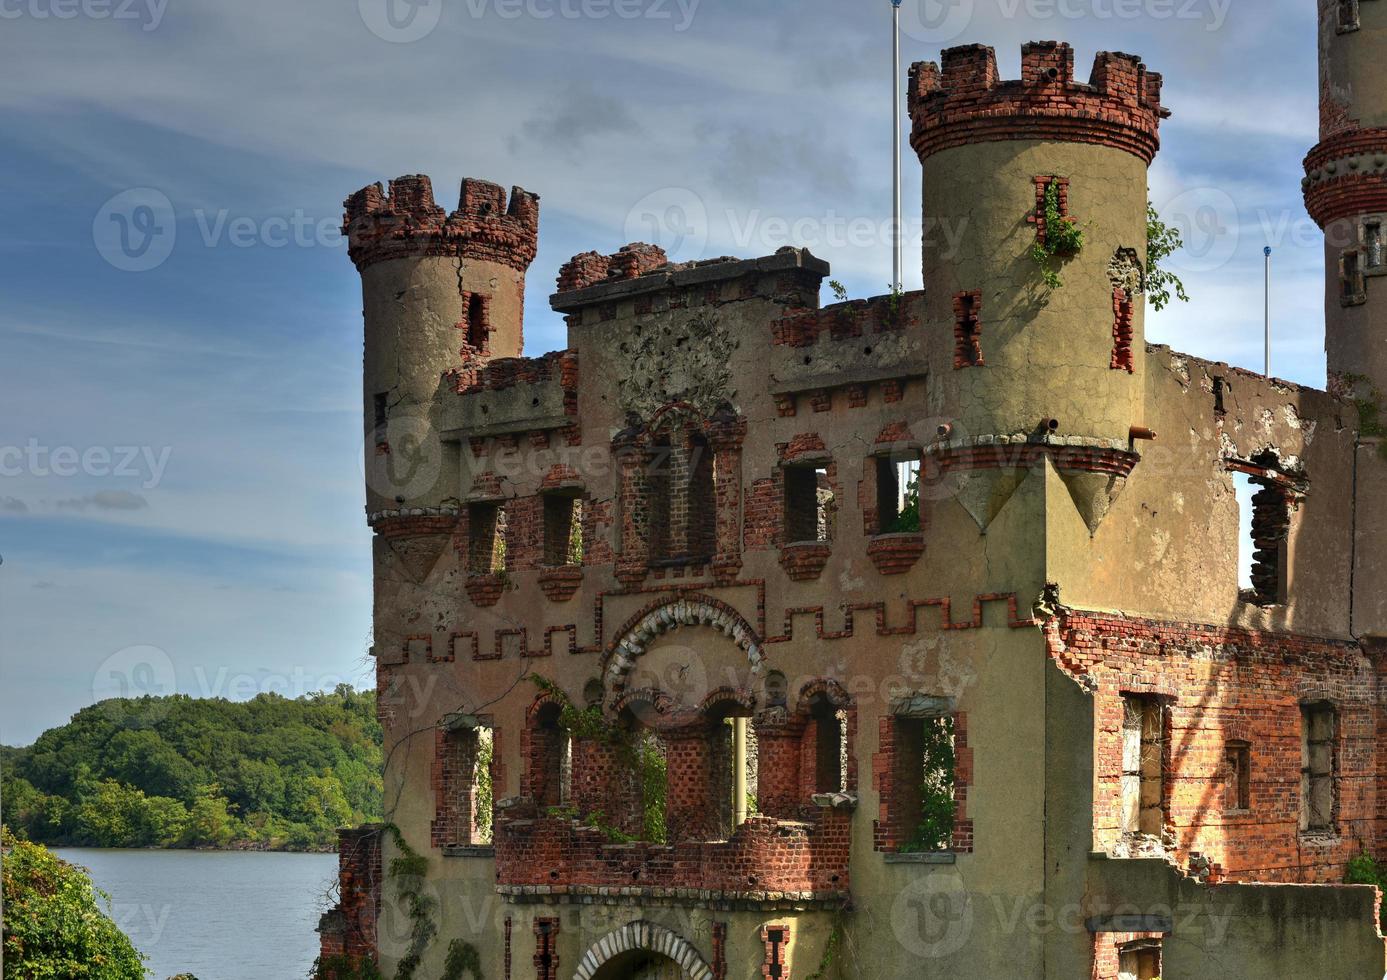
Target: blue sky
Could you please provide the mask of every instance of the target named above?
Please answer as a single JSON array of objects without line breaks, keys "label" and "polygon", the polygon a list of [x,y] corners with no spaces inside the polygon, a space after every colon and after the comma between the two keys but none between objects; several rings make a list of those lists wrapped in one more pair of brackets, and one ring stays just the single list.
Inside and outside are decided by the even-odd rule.
[{"label": "blue sky", "polygon": [[[22,745],[97,697],[125,689],[243,697],[269,689],[295,694],[340,682],[369,683],[370,579],[359,460],[359,281],[333,231],[344,195],[376,179],[428,172],[446,208],[465,174],[523,186],[542,195],[541,250],[528,279],[527,354],[563,346],[562,324],[545,303],[559,265],[573,253],[655,238],[681,258],[766,253],[783,244],[809,244],[856,296],[886,291],[890,252],[879,226],[890,210],[889,4],[884,0],[296,0],[0,0],[0,168],[6,192],[0,200],[0,386],[0,742]],[[1073,42],[1082,74],[1099,48],[1137,52],[1166,78],[1163,149],[1151,173],[1153,200],[1187,232],[1192,250],[1177,263],[1194,300],[1148,319],[1148,339],[1249,367],[1260,366],[1261,247],[1276,245],[1277,374],[1323,384],[1322,251],[1299,200],[1300,159],[1316,138],[1315,11],[1305,0],[905,0],[904,60],[936,59],[942,47],[976,40],[996,45],[1003,76],[1016,77],[1022,41],[1052,37]],[[919,210],[918,165],[906,148],[906,218]],[[150,250],[116,250],[122,219]],[[919,288],[918,250],[907,248],[907,288]]]}]

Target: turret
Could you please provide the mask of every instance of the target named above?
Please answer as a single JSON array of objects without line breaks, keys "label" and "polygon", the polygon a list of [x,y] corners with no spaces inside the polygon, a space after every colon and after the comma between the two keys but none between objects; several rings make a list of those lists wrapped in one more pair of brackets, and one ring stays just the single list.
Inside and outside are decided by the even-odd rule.
[{"label": "turret", "polygon": [[1319,0],[1320,141],[1305,158],[1304,192],[1307,210],[1325,232],[1326,282],[1326,346],[1331,386],[1372,398],[1372,389],[1387,390],[1387,277],[1387,226],[1387,82],[1382,73],[1387,57],[1387,3],[1382,0]]},{"label": "turret", "polygon": [[435,202],[429,177],[417,175],[391,180],[388,192],[379,184],[369,186],[347,198],[344,228],[351,258],[361,274],[365,325],[364,406],[368,514],[435,508],[457,502],[458,447],[441,443],[438,423],[443,400],[468,384],[478,370],[492,359],[521,355],[525,274],[537,248],[538,197],[517,187],[508,196],[500,186],[473,178],[462,181],[459,208],[449,215]]},{"label": "turret", "polygon": [[1304,194],[1307,211],[1325,233],[1325,287],[1327,373],[1331,390],[1357,401],[1360,429],[1354,476],[1354,564],[1350,621],[1353,634],[1381,642],[1387,635],[1387,570],[1380,559],[1387,544],[1387,471],[1379,423],[1387,406],[1387,81],[1382,72],[1387,59],[1387,0],[1319,0],[1320,141],[1305,158]]},{"label": "turret", "polygon": [[[1145,363],[1143,293],[1146,256],[1147,169],[1159,146],[1161,78],[1130,54],[1098,53],[1088,83],[1075,82],[1073,50],[1065,43],[1037,42],[1023,46],[1021,80],[1000,81],[993,48],[974,44],[944,51],[940,65],[919,62],[910,70],[909,107],[913,124],[911,142],[922,162],[925,247],[922,259],[932,346],[939,354],[930,389],[938,415],[955,420],[941,450],[946,464],[992,471],[987,480],[970,482],[968,491],[980,499],[964,502],[984,529],[1007,495],[991,482],[1015,482],[998,459],[980,459],[973,448],[1008,445],[1059,446],[1098,451],[1097,475],[1074,471],[1071,489],[1092,528],[1106,510],[1106,500],[1080,500],[1091,488],[1076,489],[1080,483],[1110,484],[1112,469],[1130,470],[1129,436],[1134,426],[1142,426]],[[1018,453],[1012,470],[1029,462]]]}]

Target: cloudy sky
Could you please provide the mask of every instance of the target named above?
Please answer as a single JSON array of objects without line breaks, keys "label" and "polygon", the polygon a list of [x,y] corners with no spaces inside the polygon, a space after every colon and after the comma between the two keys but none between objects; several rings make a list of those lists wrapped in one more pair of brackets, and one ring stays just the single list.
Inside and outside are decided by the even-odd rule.
[{"label": "cloudy sky", "polygon": [[[0,742],[21,745],[94,699],[124,690],[244,697],[269,688],[292,694],[369,677],[369,551],[359,467],[360,287],[335,231],[344,195],[379,178],[428,172],[448,208],[464,174],[523,186],[542,195],[541,251],[528,280],[527,354],[563,346],[562,324],[545,303],[559,264],[575,252],[655,239],[680,257],[763,254],[789,243],[810,245],[856,296],[885,292],[891,264],[882,222],[890,209],[890,4],[876,0],[0,0],[0,169],[3,173],[0,302],[0,626]],[[1316,139],[1314,5],[1304,0],[906,0],[904,59],[931,59],[951,43],[994,43],[1004,77],[1015,77],[1023,40],[1058,37],[1075,43],[1081,73],[1099,48],[1133,51],[1166,76],[1166,104],[1174,109],[1151,178],[1153,200],[1185,229],[1190,248],[1179,264],[1194,300],[1148,321],[1150,339],[1250,367],[1260,365],[1261,247],[1276,245],[1277,374],[1322,385],[1321,247],[1299,200],[1299,160]],[[906,215],[918,212],[918,166],[906,149]],[[907,288],[919,287],[918,261],[907,252]]]}]

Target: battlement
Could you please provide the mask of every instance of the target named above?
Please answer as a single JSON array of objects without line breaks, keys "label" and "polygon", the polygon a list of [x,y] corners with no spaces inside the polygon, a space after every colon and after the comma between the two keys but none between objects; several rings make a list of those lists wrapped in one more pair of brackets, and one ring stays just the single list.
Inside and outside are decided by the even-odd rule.
[{"label": "battlement", "polygon": [[450,215],[436,203],[429,176],[410,175],[391,180],[388,191],[380,182],[366,187],[346,198],[343,232],[349,239],[349,255],[360,271],[375,262],[395,258],[434,255],[497,262],[524,273],[536,255],[539,211],[539,196],[513,186],[508,197],[500,185],[467,177],[462,181],[458,208]]},{"label": "battlement", "polygon": [[1137,56],[1116,52],[1098,52],[1087,84],[1074,81],[1074,50],[1065,42],[1031,42],[1022,47],[1022,79],[999,80],[994,48],[982,44],[947,48],[941,55],[942,67],[930,61],[911,66],[907,101],[913,123],[911,142],[921,160],[945,149],[983,141],[1012,140],[1047,140],[1105,145],[1132,153],[1149,164],[1159,148],[1159,122],[1170,114],[1161,104],[1162,75],[1149,71]]}]

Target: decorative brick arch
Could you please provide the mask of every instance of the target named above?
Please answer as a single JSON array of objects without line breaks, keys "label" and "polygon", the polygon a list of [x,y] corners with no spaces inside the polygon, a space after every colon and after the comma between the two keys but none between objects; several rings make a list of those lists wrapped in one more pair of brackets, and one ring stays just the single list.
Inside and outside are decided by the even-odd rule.
[{"label": "decorative brick arch", "polygon": [[614,698],[624,691],[626,682],[638,658],[643,655],[652,641],[662,635],[689,626],[706,626],[721,632],[745,651],[754,673],[759,673],[766,658],[761,639],[754,628],[732,607],[714,598],[699,594],[691,594],[678,599],[658,601],[640,611],[623,625],[608,648],[604,676],[609,698]]},{"label": "decorative brick arch", "polygon": [[644,920],[637,920],[609,933],[590,947],[581,960],[572,980],[591,980],[606,963],[626,953],[634,951],[646,951],[663,955],[678,964],[687,980],[713,980],[713,971],[691,943],[666,928]]}]

